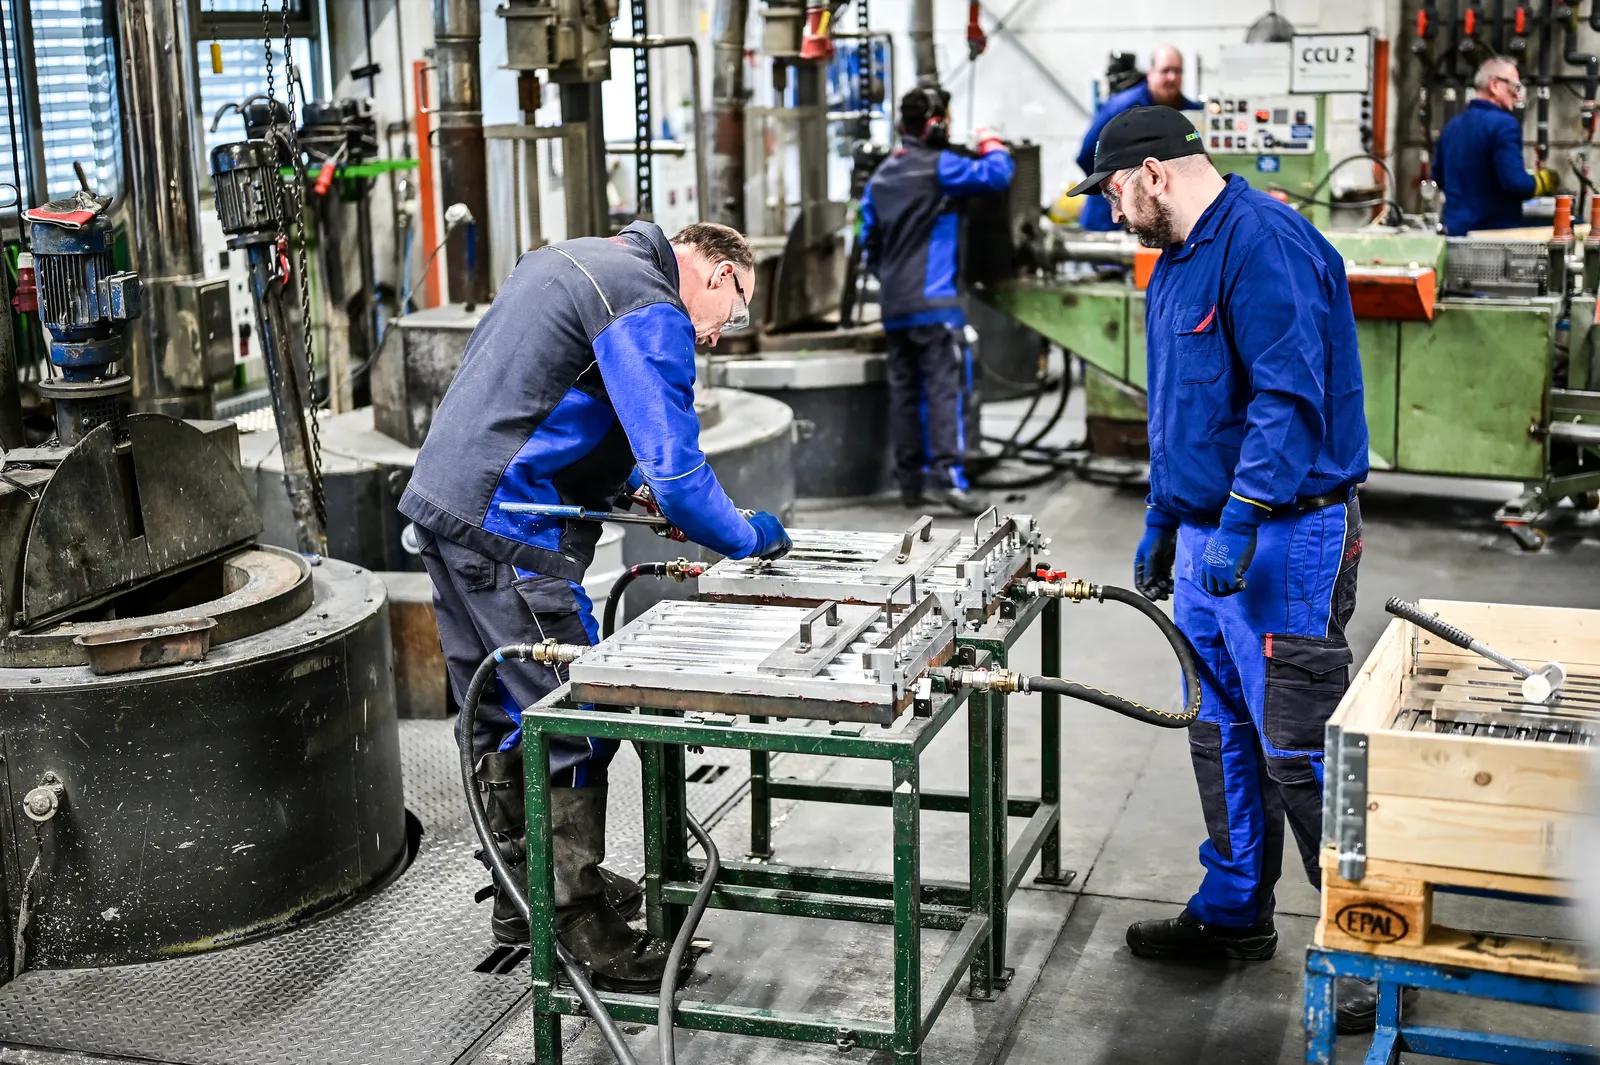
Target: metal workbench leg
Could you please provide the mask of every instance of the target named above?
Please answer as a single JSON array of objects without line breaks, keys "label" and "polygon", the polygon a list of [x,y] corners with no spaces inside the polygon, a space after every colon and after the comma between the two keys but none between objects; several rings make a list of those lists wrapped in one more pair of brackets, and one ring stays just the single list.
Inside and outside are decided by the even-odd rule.
[{"label": "metal workbench leg", "polygon": [[1330,968],[1319,951],[1314,948],[1308,952],[1304,991],[1304,1025],[1306,1033],[1306,1065],[1335,1065],[1336,1015],[1334,993],[1335,978],[1332,972],[1322,970]]},{"label": "metal workbench leg", "polygon": [[[1004,894],[1004,886],[995,882],[993,846],[996,802],[992,793],[994,748],[994,705],[999,700],[986,693],[973,693],[967,703],[969,759],[968,785],[970,906],[973,911],[994,915],[997,902]],[[992,999],[995,945],[992,935],[989,942],[979,950],[971,964],[968,997],[975,1000]],[[1001,817],[1005,813],[1001,802]]]},{"label": "metal workbench leg", "polygon": [[1377,987],[1378,993],[1376,1024],[1373,1041],[1366,1059],[1366,1065],[1399,1065],[1402,1046],[1400,1026],[1402,985],[1390,980],[1380,980]]},{"label": "metal workbench leg", "polygon": [[662,887],[666,877],[664,847],[665,819],[663,753],[665,744],[641,743],[638,747],[641,764],[645,902],[647,929],[658,937],[665,935],[665,920],[662,898]]},{"label": "metal workbench leg", "polygon": [[[772,817],[769,787],[771,755],[768,751],[752,750],[750,754],[750,789],[751,843],[749,856],[751,860],[765,861],[772,859],[771,834]],[[754,725],[765,724],[768,718],[752,715],[749,720]]]},{"label": "metal workbench leg", "polygon": [[1008,710],[1007,695],[991,693],[991,791],[993,812],[990,822],[990,857],[992,869],[993,903],[991,910],[991,946],[993,983],[998,990],[1006,990],[1015,971],[1006,964],[1007,950],[1009,895],[1009,835],[1008,812],[1009,805]]},{"label": "metal workbench leg", "polygon": [[560,1015],[549,1008],[549,992],[556,978],[553,863],[550,823],[549,744],[547,735],[536,729],[530,733],[525,726],[522,742],[525,776],[525,801],[531,972],[534,988],[534,1024],[535,1060],[541,1065],[561,1065]]},{"label": "metal workbench leg", "polygon": [[[684,881],[692,879],[688,856],[688,831],[685,816],[687,809],[686,784],[686,762],[684,748],[677,744],[665,744],[662,751],[663,801],[664,805],[662,855],[664,877],[671,881]],[[663,903],[663,939],[675,937],[686,915],[686,906]]]},{"label": "metal workbench leg", "polygon": [[[1047,691],[1040,696],[1041,728],[1041,801],[1045,804],[1059,804],[1061,799],[1061,696]],[[1043,610],[1041,628],[1041,665],[1043,675],[1061,677],[1062,653],[1061,599],[1051,599]],[[1035,882],[1066,886],[1072,877],[1063,875],[1060,852],[1061,823],[1066,818],[1063,810],[1062,816],[1046,836],[1042,844],[1040,873]]]},{"label": "metal workbench leg", "polygon": [[920,1065],[921,985],[920,779],[919,756],[914,750],[897,755],[893,763],[893,798],[892,802],[894,897],[894,1032],[892,1047],[896,1065]]}]

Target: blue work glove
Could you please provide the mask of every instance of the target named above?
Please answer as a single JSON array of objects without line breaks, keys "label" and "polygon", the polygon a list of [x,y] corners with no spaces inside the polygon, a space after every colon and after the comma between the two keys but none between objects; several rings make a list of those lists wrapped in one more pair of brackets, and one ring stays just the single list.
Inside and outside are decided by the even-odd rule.
[{"label": "blue work glove", "polygon": [[1147,511],[1145,532],[1136,550],[1134,561],[1135,588],[1148,599],[1156,602],[1165,599],[1173,592],[1172,573],[1175,554],[1178,521],[1170,515],[1151,507]]},{"label": "blue work glove", "polygon": [[766,560],[774,560],[782,557],[792,549],[792,541],[778,517],[768,512],[762,511],[753,514],[747,519],[757,534],[757,547],[750,552],[750,556]]},{"label": "blue work glove", "polygon": [[1198,582],[1211,596],[1222,597],[1232,595],[1245,586],[1245,574],[1253,558],[1257,541],[1257,528],[1269,511],[1236,498],[1230,498],[1222,513],[1220,524],[1207,542],[1197,573]]}]

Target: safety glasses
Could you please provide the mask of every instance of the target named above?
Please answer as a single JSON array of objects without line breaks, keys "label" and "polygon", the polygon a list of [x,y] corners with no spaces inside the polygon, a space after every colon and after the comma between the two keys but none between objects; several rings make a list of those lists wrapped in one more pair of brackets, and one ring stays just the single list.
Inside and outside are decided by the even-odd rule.
[{"label": "safety glasses", "polygon": [[730,309],[730,313],[722,332],[729,333],[741,331],[749,327],[751,322],[751,312],[748,298],[737,275],[737,268],[732,262],[728,263],[732,269],[730,276],[734,286],[738,301],[737,305]]}]

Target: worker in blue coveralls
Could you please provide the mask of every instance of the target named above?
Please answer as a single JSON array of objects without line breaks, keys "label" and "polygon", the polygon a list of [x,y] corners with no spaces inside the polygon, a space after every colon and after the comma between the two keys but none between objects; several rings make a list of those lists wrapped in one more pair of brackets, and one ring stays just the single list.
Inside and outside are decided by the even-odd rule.
[{"label": "worker in blue coveralls", "polygon": [[[1110,96],[1098,109],[1085,135],[1076,161],[1083,173],[1088,174],[1093,170],[1095,145],[1105,127],[1112,119],[1133,107],[1161,105],[1180,110],[1197,110],[1201,105],[1183,95],[1184,59],[1175,46],[1164,45],[1154,49],[1145,78],[1136,85]],[[1088,197],[1084,203],[1079,218],[1080,228],[1087,231],[1109,231],[1117,228],[1108,206],[1098,197]]]},{"label": "worker in blue coveralls", "polygon": [[877,168],[862,197],[860,211],[867,265],[880,279],[879,298],[887,337],[890,433],[902,503],[913,508],[930,499],[966,516],[981,513],[988,505],[971,492],[962,462],[967,446],[964,423],[972,382],[971,353],[965,341],[965,316],[960,285],[962,199],[1005,191],[1014,175],[1014,163],[1002,139],[988,130],[977,133],[977,155],[948,146],[948,96],[936,88],[917,88],[900,100],[901,145]]},{"label": "worker in blue coveralls", "polygon": [[[581,582],[601,531],[599,524],[505,511],[503,503],[563,503],[607,510],[628,485],[648,486],[660,511],[692,541],[728,557],[776,558],[791,547],[780,519],[764,511],[747,518],[731,503],[701,450],[693,397],[695,344],[748,324],[755,281],[753,254],[743,236],[724,226],[696,223],[669,240],[653,222],[634,222],[615,237],[570,239],[522,256],[468,341],[460,367],[433,421],[398,509],[418,527],[453,693],[460,702],[479,663],[499,645],[542,640],[591,645],[600,636]],[[640,992],[660,988],[669,946],[627,925],[640,908],[638,885],[604,869],[607,766],[618,745],[613,740],[551,739],[551,808],[557,935],[603,988]],[[525,877],[526,861],[519,714],[565,681],[561,670],[522,662],[501,666],[497,701],[479,710],[476,735],[457,735],[478,753],[476,778],[503,855]],[[527,942],[529,929],[508,898],[496,895],[491,931],[502,942]]]},{"label": "worker in blue coveralls", "polygon": [[1442,128],[1433,157],[1432,176],[1445,195],[1442,224],[1446,235],[1460,236],[1474,230],[1515,228],[1523,225],[1522,203],[1529,198],[1551,195],[1559,185],[1556,173],[1541,166],[1531,174],[1523,168],[1522,123],[1514,111],[1526,93],[1513,61],[1496,57],[1482,62],[1475,76],[1476,97]]},{"label": "worker in blue coveralls", "polygon": [[[1363,535],[1356,488],[1368,474],[1368,440],[1355,324],[1341,255],[1295,210],[1214,169],[1190,121],[1166,107],[1140,107],[1113,119],[1099,140],[1093,171],[1073,193],[1100,191],[1114,214],[1148,247],[1163,249],[1148,286],[1146,310],[1150,468],[1145,530],[1134,559],[1136,587],[1153,600],[1175,592],[1174,619],[1194,646],[1202,680],[1201,710],[1188,735],[1208,836],[1198,850],[1204,873],[1199,889],[1176,918],[1139,921],[1127,930],[1127,944],[1140,957],[1267,959],[1276,951],[1274,888],[1280,874],[1285,816],[1313,885],[1318,885],[1325,724],[1347,687],[1351,654],[1344,629],[1353,611]],[[1373,1026],[1376,1002],[1370,986],[1354,982],[1340,987],[1340,1019],[1347,1030]]]}]

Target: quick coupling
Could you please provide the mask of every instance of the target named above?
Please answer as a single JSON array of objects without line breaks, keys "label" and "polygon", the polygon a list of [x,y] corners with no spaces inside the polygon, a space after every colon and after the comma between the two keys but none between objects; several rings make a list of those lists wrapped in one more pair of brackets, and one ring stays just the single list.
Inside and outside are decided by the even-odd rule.
[{"label": "quick coupling", "polygon": [[1047,575],[1041,570],[1041,579],[1027,580],[1022,587],[1026,596],[1030,598],[1050,597],[1064,599],[1074,602],[1097,601],[1103,598],[1100,586],[1079,578],[1067,579],[1064,573],[1052,573]]},{"label": "quick coupling", "polygon": [[585,653],[592,649],[587,646],[557,643],[559,642],[548,639],[536,644],[526,645],[527,653],[526,660],[549,666],[569,664],[575,661]]},{"label": "quick coupling", "polygon": [[964,689],[1001,694],[1026,691],[1026,676],[1013,671],[1002,669],[991,670],[966,667],[938,667],[929,672],[941,685],[946,692],[956,692]]},{"label": "quick coupling", "polygon": [[669,561],[665,565],[665,575],[680,583],[701,576],[707,567],[701,562],[692,562],[683,556]]}]

